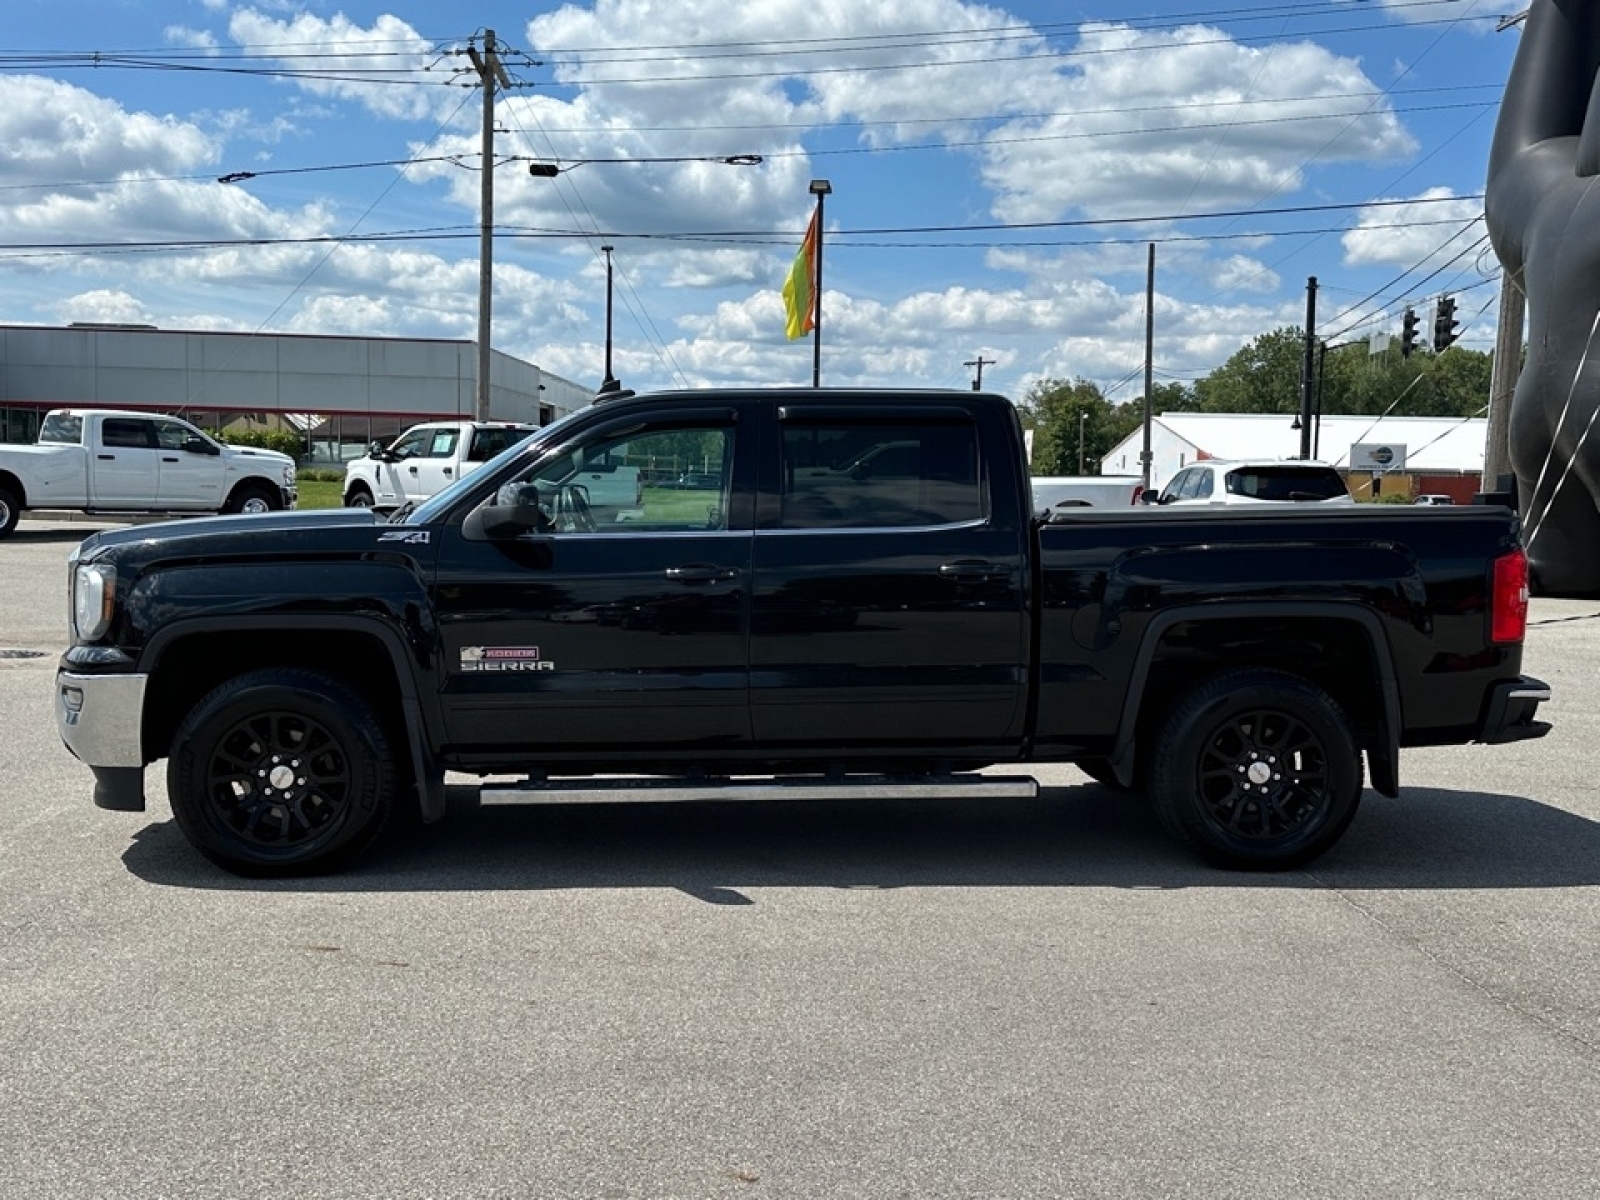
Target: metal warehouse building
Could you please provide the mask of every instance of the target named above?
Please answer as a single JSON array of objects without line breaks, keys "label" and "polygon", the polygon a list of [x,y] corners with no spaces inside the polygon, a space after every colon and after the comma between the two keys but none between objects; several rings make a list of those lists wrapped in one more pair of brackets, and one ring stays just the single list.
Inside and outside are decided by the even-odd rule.
[{"label": "metal warehouse building", "polygon": [[[182,416],[208,430],[292,428],[305,437],[308,454],[316,461],[338,462],[355,456],[373,439],[389,439],[418,421],[473,417],[476,391],[476,345],[473,341],[163,330],[151,326],[85,325],[54,327],[0,325],[0,441],[32,442],[44,412],[59,407],[102,407],[153,411]],[[545,424],[592,402],[594,391],[502,353],[491,352],[491,418]]]}]

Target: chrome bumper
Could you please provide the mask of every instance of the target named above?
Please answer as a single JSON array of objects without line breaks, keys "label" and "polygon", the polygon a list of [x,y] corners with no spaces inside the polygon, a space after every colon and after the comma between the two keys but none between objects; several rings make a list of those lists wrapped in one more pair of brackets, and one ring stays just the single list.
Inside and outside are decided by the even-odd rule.
[{"label": "chrome bumper", "polygon": [[89,675],[58,670],[56,696],[57,727],[64,744],[79,760],[92,767],[143,768],[141,748],[142,710],[148,678],[146,674]]}]

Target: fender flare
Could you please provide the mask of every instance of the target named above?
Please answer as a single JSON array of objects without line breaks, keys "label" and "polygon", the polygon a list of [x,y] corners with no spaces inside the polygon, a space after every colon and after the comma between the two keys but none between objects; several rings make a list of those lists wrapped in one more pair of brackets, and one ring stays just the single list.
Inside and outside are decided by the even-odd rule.
[{"label": "fender flare", "polygon": [[[383,646],[394,667],[404,731],[423,820],[430,824],[445,816],[443,773],[429,751],[428,724],[405,642],[397,631],[375,619],[332,614],[284,615],[251,616],[242,624],[251,631],[349,632],[372,636]],[[153,676],[165,651],[173,643],[190,635],[219,633],[240,634],[242,622],[236,618],[199,617],[180,620],[155,632],[141,653],[141,665]]]},{"label": "fender flare", "polygon": [[1251,619],[1281,617],[1326,619],[1356,623],[1366,633],[1377,668],[1382,744],[1366,748],[1371,784],[1377,792],[1391,798],[1397,795],[1401,705],[1392,647],[1379,617],[1369,610],[1345,603],[1250,601],[1235,603],[1189,605],[1165,611],[1153,617],[1143,632],[1125,696],[1116,739],[1109,758],[1111,768],[1125,788],[1134,785],[1137,746],[1135,728],[1155,655],[1164,635],[1176,624],[1242,618]]}]

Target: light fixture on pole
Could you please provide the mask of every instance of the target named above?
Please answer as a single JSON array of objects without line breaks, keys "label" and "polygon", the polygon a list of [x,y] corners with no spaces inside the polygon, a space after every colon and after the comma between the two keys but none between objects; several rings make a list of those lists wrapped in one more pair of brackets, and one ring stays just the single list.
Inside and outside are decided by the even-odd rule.
[{"label": "light fixture on pole", "polygon": [[605,256],[606,278],[605,368],[605,375],[597,393],[597,398],[609,396],[621,390],[621,383],[614,377],[612,356],[613,340],[613,280],[612,255],[614,247],[608,244],[600,247]]},{"label": "light fixture on pole", "polygon": [[822,336],[822,281],[824,226],[824,198],[832,191],[830,182],[825,179],[813,179],[809,185],[809,192],[816,197],[816,225],[815,264],[813,284],[813,387],[820,387],[821,340]]}]

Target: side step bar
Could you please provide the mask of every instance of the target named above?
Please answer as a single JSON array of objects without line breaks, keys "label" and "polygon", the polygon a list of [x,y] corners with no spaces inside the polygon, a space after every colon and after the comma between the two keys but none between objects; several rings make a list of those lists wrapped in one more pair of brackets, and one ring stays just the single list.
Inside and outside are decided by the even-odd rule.
[{"label": "side step bar", "polygon": [[973,774],[920,777],[873,775],[766,777],[732,777],[694,782],[680,778],[618,777],[586,778],[553,782],[493,783],[480,787],[481,804],[530,804],[651,803],[712,801],[971,798],[1030,799],[1038,796],[1038,781],[1030,776],[994,776]]}]

